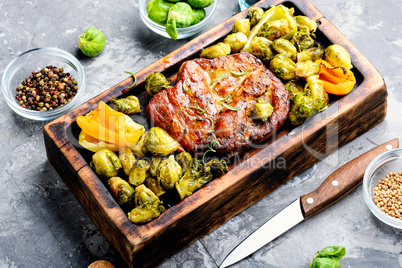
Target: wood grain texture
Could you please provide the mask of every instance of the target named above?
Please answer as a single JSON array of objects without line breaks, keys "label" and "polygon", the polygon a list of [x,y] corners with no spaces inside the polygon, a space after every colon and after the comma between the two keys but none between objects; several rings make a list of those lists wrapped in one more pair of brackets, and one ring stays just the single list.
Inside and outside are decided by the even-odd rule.
[{"label": "wood grain texture", "polygon": [[[330,206],[334,204],[344,196],[353,190],[362,183],[365,171],[370,162],[376,157],[382,153],[388,150],[387,146],[392,145],[391,150],[399,147],[399,139],[394,139],[374,148],[350,161],[335,171],[314,191],[308,194],[304,195],[300,198],[305,217],[307,219]],[[308,202],[310,198],[311,202]]]},{"label": "wood grain texture", "polygon": [[[387,105],[387,91],[382,77],[364,56],[309,2],[305,0],[284,1],[284,4],[293,6],[302,13],[314,18],[318,21],[319,29],[317,36],[326,45],[337,43],[342,45],[350,52],[359,86],[349,94],[340,98],[333,98],[328,109],[313,116],[302,125],[295,128],[288,123],[277,132],[271,134],[265,143],[257,145],[246,154],[236,159],[229,172],[223,176],[214,180],[194,194],[168,209],[152,222],[137,226],[130,222],[123,211],[110,194],[105,183],[99,179],[89,166],[88,153],[78,147],[75,118],[86,113],[95,108],[100,100],[108,102],[113,98],[128,94],[140,95],[144,90],[143,82],[150,73],[157,71],[174,78],[181,64],[186,60],[197,57],[200,50],[219,41],[230,32],[236,19],[247,17],[247,10],[238,14],[135,74],[137,78],[137,86],[127,92],[127,88],[132,82],[132,78],[128,78],[63,116],[47,124],[43,130],[47,156],[51,163],[82,205],[90,217],[110,242],[120,253],[130,267],[153,267],[199,238],[207,234],[243,210],[261,199],[294,177],[337,150],[341,146],[369,130],[385,118]],[[257,5],[266,8],[273,4],[279,4],[283,1],[268,1],[260,1]]]}]

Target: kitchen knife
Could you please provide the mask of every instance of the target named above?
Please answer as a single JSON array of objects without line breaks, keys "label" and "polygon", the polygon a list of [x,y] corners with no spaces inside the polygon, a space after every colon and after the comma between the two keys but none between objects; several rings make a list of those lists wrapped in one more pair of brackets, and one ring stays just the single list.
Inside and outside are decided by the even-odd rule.
[{"label": "kitchen knife", "polygon": [[280,235],[301,222],[320,212],[335,203],[355,189],[362,181],[365,170],[370,162],[377,156],[385,151],[399,147],[399,139],[394,139],[363,154],[347,163],[335,171],[314,191],[298,198],[293,202],[266,222],[246,238],[230,252],[219,268],[227,267],[239,261],[253,253]]}]

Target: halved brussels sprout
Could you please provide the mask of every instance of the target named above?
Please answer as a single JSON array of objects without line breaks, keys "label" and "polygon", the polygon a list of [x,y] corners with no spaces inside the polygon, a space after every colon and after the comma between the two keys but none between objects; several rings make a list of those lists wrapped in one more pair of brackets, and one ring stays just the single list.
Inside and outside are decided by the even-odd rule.
[{"label": "halved brussels sprout", "polygon": [[334,67],[342,67],[347,69],[351,69],[353,67],[351,61],[350,55],[349,54],[344,47],[341,46],[337,44],[335,44],[328,46],[325,50],[325,61],[326,61]]},{"label": "halved brussels sprout", "polygon": [[298,77],[303,77],[305,78],[313,75],[317,75],[318,74],[320,69],[320,65],[317,63],[310,60],[305,61],[296,63],[295,72]]},{"label": "halved brussels sprout", "polygon": [[201,58],[208,58],[210,59],[228,55],[231,53],[231,49],[230,45],[222,42],[220,42],[216,44],[201,50],[200,55]]},{"label": "halved brussels sprout", "polygon": [[159,127],[153,127],[148,131],[147,138],[145,144],[146,150],[151,153],[158,156],[167,156],[177,150],[179,146],[179,143],[170,136],[166,131]]},{"label": "halved brussels sprout", "polygon": [[132,222],[136,224],[146,223],[159,216],[164,210],[163,202],[149,189],[145,185],[136,186],[135,191],[135,199],[136,207],[128,213],[128,219]]},{"label": "halved brussels sprout", "polygon": [[192,157],[190,153],[186,152],[182,152],[175,156],[175,158],[177,163],[181,166],[182,170],[182,173],[185,173],[190,164],[192,160]]},{"label": "halved brussels sprout", "polygon": [[164,194],[166,191],[163,187],[158,181],[156,178],[152,177],[148,177],[144,182],[144,185],[157,195],[158,197]]},{"label": "halved brussels sprout", "polygon": [[279,20],[275,20],[269,21],[263,24],[259,30],[256,36],[268,38],[267,39],[272,41],[279,38],[286,36],[291,30],[291,28],[288,19],[277,19]]},{"label": "halved brussels sprout", "polygon": [[170,80],[166,78],[163,74],[158,72],[155,72],[147,76],[145,80],[145,90],[147,91],[148,95],[152,97],[157,93],[160,91],[164,90],[166,88],[170,87]]},{"label": "halved brussels sprout", "polygon": [[289,93],[290,99],[292,103],[296,95],[300,93],[304,93],[304,88],[299,81],[295,80],[289,80],[285,85],[285,87]]},{"label": "halved brussels sprout", "polygon": [[128,180],[130,184],[136,186],[140,185],[144,183],[145,179],[149,177],[150,164],[148,160],[144,159],[142,159],[137,161],[130,172]]},{"label": "halved brussels sprout", "polygon": [[114,104],[114,109],[125,114],[129,115],[141,112],[141,108],[140,103],[138,97],[132,95],[128,96],[129,97],[118,99],[115,98],[110,101]]},{"label": "halved brussels sprout", "polygon": [[247,36],[249,36],[251,26],[250,25],[250,20],[248,19],[240,19],[235,21],[234,26],[232,30],[233,33],[241,32]]},{"label": "halved brussels sprout", "polygon": [[305,61],[310,60],[314,62],[317,60],[322,59],[324,54],[324,50],[318,47],[314,47],[307,49],[297,53],[296,59],[297,57],[297,62],[301,62]]},{"label": "halved brussels sprout", "polygon": [[144,156],[147,151],[145,144],[147,140],[148,136],[148,131],[146,131],[141,137],[138,142],[128,147],[133,151],[133,153],[136,155],[140,158],[144,157]]},{"label": "halved brussels sprout", "polygon": [[303,29],[307,29],[309,33],[310,32],[315,32],[317,28],[317,24],[316,21],[306,16],[301,16],[301,15],[299,16],[294,16],[294,18],[295,20],[299,31]]},{"label": "halved brussels sprout", "polygon": [[284,54],[276,54],[270,63],[270,67],[271,71],[275,73],[279,78],[286,80],[290,80],[295,78],[296,77],[295,70],[295,63],[292,61],[293,60]]},{"label": "halved brussels sprout", "polygon": [[271,41],[263,37],[254,37],[251,42],[250,45],[251,53],[261,60],[267,63],[271,61],[274,56],[274,53],[271,48]]},{"label": "halved brussels sprout", "polygon": [[130,172],[134,165],[136,161],[136,159],[132,151],[129,147],[120,147],[119,150],[119,158],[123,168],[125,175],[129,176]]},{"label": "halved brussels sprout", "polygon": [[158,182],[166,189],[170,189],[174,188],[175,183],[178,182],[182,175],[182,169],[180,165],[175,161],[175,159],[174,155],[170,155],[167,159],[163,160],[159,165],[157,175]]},{"label": "halved brussels sprout", "polygon": [[288,40],[281,38],[280,38],[273,41],[272,42],[271,46],[276,52],[280,54],[284,54],[291,58],[297,53],[297,50],[295,46]]},{"label": "halved brussels sprout", "polygon": [[118,172],[122,167],[121,163],[118,156],[112,151],[108,149],[104,149],[97,151],[92,157],[92,161],[90,165],[94,170],[97,175],[102,178],[109,178],[114,177],[118,175]]},{"label": "halved brussels sprout", "polygon": [[315,107],[316,110],[321,111],[327,108],[328,106],[328,95],[325,90],[323,82],[320,80],[318,75],[313,75],[308,77],[307,76],[305,88],[304,90],[307,95],[312,97],[314,101]]},{"label": "halved brussels sprout", "polygon": [[250,21],[250,24],[251,28],[255,26],[261,19],[264,13],[264,10],[262,8],[253,6],[249,11],[248,13],[248,17]]},{"label": "halved brussels sprout", "polygon": [[229,44],[231,49],[231,53],[235,53],[240,51],[244,47],[247,42],[247,37],[244,33],[238,32],[237,33],[233,33],[228,35],[223,41],[224,43]]},{"label": "halved brussels sprout", "polygon": [[113,177],[108,180],[108,184],[110,188],[112,193],[116,198],[117,202],[121,205],[125,204],[126,203],[131,203],[134,198],[134,188],[130,186],[128,182],[124,180],[119,177]]}]

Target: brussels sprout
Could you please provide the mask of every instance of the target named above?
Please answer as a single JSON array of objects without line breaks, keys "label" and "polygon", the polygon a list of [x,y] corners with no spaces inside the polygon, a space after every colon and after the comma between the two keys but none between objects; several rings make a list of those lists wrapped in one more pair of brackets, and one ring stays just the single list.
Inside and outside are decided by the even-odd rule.
[{"label": "brussels sprout", "polygon": [[286,80],[290,80],[296,77],[295,70],[295,63],[289,57],[284,54],[276,54],[270,63],[270,67],[271,71],[275,73],[279,78]]},{"label": "brussels sprout", "polygon": [[264,10],[261,8],[253,6],[248,12],[248,16],[250,21],[250,24],[251,28],[255,26],[261,19],[264,13]]},{"label": "brussels sprout", "polygon": [[167,159],[163,160],[159,165],[157,173],[157,178],[159,183],[166,189],[173,189],[176,182],[178,182],[182,175],[182,169],[180,165],[175,161],[175,159],[174,155],[170,155]]},{"label": "brussels sprout", "polygon": [[136,224],[146,223],[159,216],[164,210],[163,202],[159,200],[159,198],[149,189],[144,185],[140,185],[135,188],[135,199],[136,207],[128,213],[128,219],[132,222]]},{"label": "brussels sprout", "polygon": [[133,114],[138,113],[142,110],[141,109],[140,103],[138,97],[130,95],[131,96],[125,97],[127,98],[117,99],[115,98],[110,101],[114,104],[114,109],[125,114],[129,115]]},{"label": "brussels sprout", "polygon": [[312,47],[315,46],[315,41],[311,36],[311,35],[308,31],[302,30],[295,33],[295,34],[290,40],[294,45],[297,49],[298,52],[303,51]]},{"label": "brussels sprout", "polygon": [[351,59],[349,54],[344,47],[341,46],[336,44],[335,44],[328,46],[325,50],[325,61],[326,61],[334,67],[342,67],[347,69],[351,69],[353,67],[351,63]]},{"label": "brussels sprout", "polygon": [[148,3],[146,8],[149,19],[150,19],[155,22],[162,25],[166,25],[167,18],[168,16],[169,8],[173,6],[175,4],[169,2],[165,0],[150,0]]},{"label": "brussels sprout", "polygon": [[136,159],[132,151],[129,147],[120,147],[119,152],[119,158],[123,168],[125,175],[129,176],[130,172],[134,165],[136,161]]},{"label": "brussels sprout", "polygon": [[175,5],[170,8],[169,9],[168,15],[166,23],[166,31],[171,38],[175,40],[177,39],[178,35],[177,27],[178,28],[184,28],[189,26],[192,25],[194,20],[195,20],[194,15],[195,15],[190,5],[184,2],[177,2]]},{"label": "brussels sprout", "polygon": [[339,260],[340,259],[333,258],[329,258],[317,257],[313,259],[309,266],[309,268],[341,268],[341,264]]},{"label": "brussels sprout", "polygon": [[108,149],[102,149],[95,153],[92,157],[92,161],[90,164],[91,166],[94,170],[97,175],[102,178],[108,178],[117,176],[118,172],[122,167],[121,163],[118,156],[112,151]]},{"label": "brussels sprout", "polygon": [[193,20],[192,25],[196,24],[203,20],[205,18],[205,14],[206,14],[204,9],[200,8],[193,8]]},{"label": "brussels sprout", "polygon": [[295,20],[299,31],[307,29],[308,32],[315,32],[317,28],[317,24],[315,20],[308,18],[310,17],[304,16],[295,16],[294,18]]},{"label": "brussels sprout", "polygon": [[171,81],[165,77],[162,73],[156,72],[153,73],[149,75],[148,75],[145,81],[145,88],[149,96],[153,96],[160,91],[161,91],[166,88],[170,87],[170,85]]},{"label": "brussels sprout", "polygon": [[180,0],[168,0],[166,1],[176,3],[182,1]]},{"label": "brussels sprout", "polygon": [[159,183],[157,179],[152,177],[149,177],[144,181],[144,185],[157,195],[158,197],[162,195],[166,192],[162,185]]},{"label": "brussels sprout", "polygon": [[231,49],[230,45],[222,42],[220,42],[216,44],[201,50],[200,55],[201,58],[208,58],[210,59],[228,55],[231,53]]},{"label": "brussels sprout", "polygon": [[314,101],[316,110],[321,111],[327,108],[328,104],[328,99],[329,101],[328,95],[325,90],[323,82],[320,80],[318,75],[313,75],[308,77],[307,76],[305,88],[304,90],[307,95],[312,97]]},{"label": "brussels sprout", "polygon": [[295,72],[298,77],[307,77],[318,74],[320,69],[320,65],[317,63],[310,60],[305,61],[296,63]]},{"label": "brussels sprout", "polygon": [[213,158],[205,164],[205,167],[209,167],[213,176],[214,177],[218,177],[223,175],[227,173],[228,171],[228,167],[226,161],[223,159],[219,161],[218,159],[214,158]]},{"label": "brussels sprout", "polygon": [[296,57],[297,61],[297,62],[301,62],[305,61],[310,60],[314,62],[317,60],[322,59],[324,54],[324,50],[318,47],[312,47],[297,53]]},{"label": "brussels sprout", "polygon": [[213,0],[187,0],[188,4],[190,4],[192,7],[197,8],[204,8],[209,6],[215,1]]},{"label": "brussels sprout", "polygon": [[129,147],[135,155],[136,155],[140,158],[144,157],[144,156],[147,151],[145,144],[147,140],[148,135],[148,131],[146,131],[141,137],[138,142],[134,144],[129,146]]},{"label": "brussels sprout", "polygon": [[192,157],[190,153],[186,152],[182,152],[175,156],[175,158],[177,163],[181,166],[182,170],[182,173],[185,173],[190,164],[192,160]]},{"label": "brussels sprout", "polygon": [[289,93],[290,99],[292,103],[296,95],[300,93],[304,93],[304,87],[296,80],[289,80],[285,85],[285,87]]},{"label": "brussels sprout", "polygon": [[159,165],[164,158],[164,157],[157,156],[153,156],[151,159],[150,170],[150,176],[157,178],[157,172]]},{"label": "brussels sprout", "polygon": [[247,37],[244,33],[238,32],[237,33],[233,33],[228,35],[223,41],[224,43],[229,44],[231,49],[231,53],[235,53],[240,51],[244,47],[247,42]]},{"label": "brussels sprout", "polygon": [[233,33],[241,32],[247,36],[249,36],[251,26],[250,25],[250,20],[248,19],[240,19],[235,21],[234,26],[232,30]]},{"label": "brussels sprout", "polygon": [[182,177],[175,185],[175,187],[181,199],[191,195],[195,191],[203,186],[207,183],[213,179],[210,167],[204,167],[201,162],[194,158],[193,158],[190,165]]},{"label": "brussels sprout", "polygon": [[147,151],[157,156],[167,156],[178,149],[179,145],[179,143],[170,136],[166,131],[159,127],[153,127],[148,131],[147,138],[145,143],[145,147]]},{"label": "brussels sprout", "polygon": [[320,251],[316,253],[315,257],[314,257],[309,266],[309,268],[340,268],[341,264],[339,260],[346,254],[346,249],[345,247],[335,246],[330,246],[332,247],[327,247]]},{"label": "brussels sprout", "polygon": [[277,53],[282,54],[282,53],[286,55],[291,58],[297,53],[297,50],[295,46],[288,40],[281,38],[279,38],[271,42],[273,43],[271,45],[271,46]]},{"label": "brussels sprout", "polygon": [[269,63],[272,59],[274,57],[274,53],[271,48],[271,41],[263,37],[254,37],[250,43],[251,53],[260,59],[264,62]]},{"label": "brussels sprout", "polygon": [[272,41],[273,40],[286,36],[291,30],[288,19],[281,19],[277,20],[269,21],[263,24],[257,34],[257,36],[262,37],[264,37]]},{"label": "brussels sprout", "polygon": [[143,183],[147,177],[149,177],[150,164],[148,160],[142,159],[137,161],[130,172],[128,180],[131,185],[137,186]]},{"label": "brussels sprout", "polygon": [[84,33],[79,36],[78,41],[78,46],[83,53],[85,55],[89,57],[94,57],[100,54],[102,51],[105,45],[105,37],[103,33],[99,30],[95,28],[91,27],[87,29],[86,29]]},{"label": "brussels sprout", "polygon": [[254,119],[265,121],[272,115],[273,111],[273,106],[267,101],[261,98],[257,98],[256,102],[254,106],[249,112],[250,113],[246,114]]},{"label": "brussels sprout", "polygon": [[292,124],[296,126],[301,124],[308,118],[316,112],[314,99],[313,98],[302,93],[296,95],[293,101],[293,104],[289,112],[289,118]]},{"label": "brussels sprout", "polygon": [[131,203],[134,198],[134,190],[127,181],[124,180],[119,177],[113,177],[108,180],[108,184],[110,188],[112,193],[116,198],[117,202],[121,205],[125,204],[126,203]]}]

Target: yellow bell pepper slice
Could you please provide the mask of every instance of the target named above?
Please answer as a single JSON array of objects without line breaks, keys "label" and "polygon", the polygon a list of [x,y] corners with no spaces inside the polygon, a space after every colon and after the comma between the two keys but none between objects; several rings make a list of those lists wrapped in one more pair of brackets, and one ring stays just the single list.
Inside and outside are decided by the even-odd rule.
[{"label": "yellow bell pepper slice", "polygon": [[100,101],[97,108],[84,116],[77,117],[76,121],[80,128],[88,135],[96,139],[110,144],[114,144],[120,146],[128,146],[137,142],[146,130],[143,126],[136,123],[128,116],[111,108],[107,104],[102,101]]},{"label": "yellow bell pepper slice", "polygon": [[349,93],[353,88],[356,83],[355,77],[352,71],[348,69],[340,67],[334,67],[327,62],[323,60],[317,60],[320,66],[319,79],[323,82],[325,91],[328,93],[336,95],[344,95]]},{"label": "yellow bell pepper slice", "polygon": [[79,144],[84,147],[84,148],[93,152],[96,152],[102,149],[108,149],[115,152],[119,151],[119,146],[115,144],[109,143],[106,142],[95,138],[89,135],[83,131],[79,134]]}]

